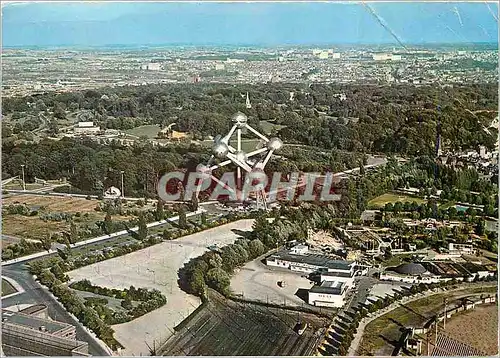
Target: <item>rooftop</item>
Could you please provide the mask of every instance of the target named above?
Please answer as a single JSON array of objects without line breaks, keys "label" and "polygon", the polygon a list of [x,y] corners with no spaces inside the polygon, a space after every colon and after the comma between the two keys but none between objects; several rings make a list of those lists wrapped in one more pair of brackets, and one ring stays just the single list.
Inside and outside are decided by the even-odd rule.
[{"label": "rooftop", "polygon": [[323,293],[340,295],[345,287],[345,282],[337,281],[323,281],[321,285],[316,285],[312,287],[309,291],[309,292],[316,293]]},{"label": "rooftop", "polygon": [[37,330],[40,330],[41,327],[44,327],[46,332],[51,333],[55,333],[67,328],[67,327],[71,327],[70,325],[65,323],[35,317],[24,313],[8,311],[9,310],[2,309],[2,321],[5,323],[10,323],[29,328]]},{"label": "rooftop", "polygon": [[274,258],[296,263],[299,263],[336,270],[351,270],[351,268],[354,264],[354,261],[335,260],[323,255],[309,253],[300,255],[291,253],[289,250],[282,250],[270,256],[270,258]]}]

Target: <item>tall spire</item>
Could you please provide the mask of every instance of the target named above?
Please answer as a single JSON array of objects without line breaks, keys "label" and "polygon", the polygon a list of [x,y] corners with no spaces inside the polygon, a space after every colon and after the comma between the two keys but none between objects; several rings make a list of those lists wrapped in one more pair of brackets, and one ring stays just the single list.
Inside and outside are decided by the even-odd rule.
[{"label": "tall spire", "polygon": [[246,100],[246,107],[247,109],[251,109],[252,107],[250,101],[248,92],[247,91]]}]

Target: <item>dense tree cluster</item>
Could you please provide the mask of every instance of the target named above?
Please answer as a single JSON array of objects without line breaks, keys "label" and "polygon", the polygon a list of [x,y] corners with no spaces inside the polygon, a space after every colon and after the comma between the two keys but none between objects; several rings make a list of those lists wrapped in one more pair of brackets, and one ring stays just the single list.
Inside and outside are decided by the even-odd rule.
[{"label": "dense tree cluster", "polygon": [[[260,129],[260,120],[269,120],[284,127],[279,134],[286,141],[329,149],[421,155],[434,153],[438,123],[441,123],[441,136],[443,143],[453,149],[475,148],[483,144],[490,148],[494,147],[496,133],[489,134],[482,129],[489,126],[492,117],[488,110],[496,111],[498,101],[498,94],[495,85],[466,85],[443,88],[432,86],[417,87],[412,85],[374,86],[323,84],[264,84],[232,86],[223,84],[171,84],[113,88],[59,94],[49,93],[37,97],[5,98],[2,110],[2,114],[29,115],[36,118],[39,113],[52,109],[54,117],[62,118],[65,111],[88,110],[92,120],[103,128],[128,129],[144,124],[155,124],[162,127],[175,122],[178,130],[190,132],[194,137],[200,139],[226,132],[231,126],[231,115],[239,110],[248,113],[250,124]],[[249,91],[253,105],[252,109],[245,109],[244,94]],[[293,102],[288,101],[290,91],[296,94]],[[347,100],[341,100],[339,93],[346,94]],[[36,102],[35,107],[26,104]]]}]

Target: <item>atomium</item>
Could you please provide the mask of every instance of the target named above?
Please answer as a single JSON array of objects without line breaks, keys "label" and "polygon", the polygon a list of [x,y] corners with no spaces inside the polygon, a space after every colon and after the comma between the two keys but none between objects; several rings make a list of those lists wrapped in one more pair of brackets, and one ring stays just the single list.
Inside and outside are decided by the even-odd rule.
[{"label": "atomium", "polygon": [[[227,135],[223,136],[219,135],[215,137],[212,149],[213,154],[209,160],[206,166],[201,167],[203,174],[202,181],[210,177],[217,181],[219,180],[212,175],[212,170],[222,167],[231,163],[236,164],[237,176],[237,187],[241,190],[242,178],[242,169],[246,172],[245,181],[252,180],[252,176],[256,169],[262,172],[264,168],[270,159],[274,152],[282,148],[283,144],[282,140],[276,137],[268,138],[264,135],[260,133],[248,124],[248,117],[244,114],[239,112],[232,116],[233,126]],[[259,138],[264,142],[264,146],[256,149],[248,153],[242,150],[241,143],[242,145],[241,135],[243,129],[246,129],[248,134],[252,134]],[[260,188],[256,193],[257,203],[257,207],[267,209],[266,196],[264,188]],[[217,164],[213,164],[214,158],[227,159]],[[236,133],[236,146],[231,145],[231,139]],[[199,195],[199,188],[196,194]],[[252,156],[256,158],[251,160]]]},{"label": "atomium", "polygon": [[235,124],[236,127],[240,129],[244,128],[246,126],[247,122],[248,119],[246,115],[240,112],[239,112],[234,115],[233,114],[232,120]]},{"label": "atomium", "polygon": [[229,150],[228,145],[221,141],[214,143],[214,144],[212,148],[214,155],[218,157],[219,158],[225,158],[229,152]]}]

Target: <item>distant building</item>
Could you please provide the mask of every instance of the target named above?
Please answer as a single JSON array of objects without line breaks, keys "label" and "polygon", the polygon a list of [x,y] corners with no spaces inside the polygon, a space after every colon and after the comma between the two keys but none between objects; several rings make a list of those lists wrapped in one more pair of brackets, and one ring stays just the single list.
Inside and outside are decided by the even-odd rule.
[{"label": "distant building", "polygon": [[449,252],[451,255],[456,254],[465,254],[472,255],[474,254],[476,250],[474,248],[472,244],[463,244],[449,243],[449,247],[448,248]]},{"label": "distant building", "polygon": [[32,315],[20,312],[13,312],[2,308],[2,350],[6,356],[90,356],[88,353],[88,343],[76,340],[76,330],[74,326],[64,323],[36,316],[41,311],[36,308]]},{"label": "distant building", "polygon": [[215,69],[216,71],[220,71],[225,69],[225,65],[221,63],[222,64],[215,64]]},{"label": "distant building", "polygon": [[141,69],[145,70],[156,71],[160,71],[161,69],[161,64],[159,63],[149,63],[141,66]]},{"label": "distant building", "polygon": [[399,61],[402,59],[401,55],[394,55],[390,53],[374,53],[376,54],[372,54],[372,56],[373,60],[378,61]]},{"label": "distant building", "polygon": [[74,133],[77,134],[94,134],[100,132],[100,127],[98,126],[94,126],[94,123],[91,121],[86,121],[84,122],[78,122],[77,126],[74,129]]}]

